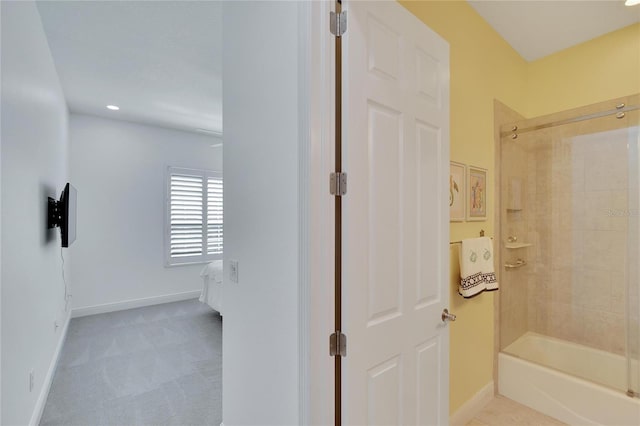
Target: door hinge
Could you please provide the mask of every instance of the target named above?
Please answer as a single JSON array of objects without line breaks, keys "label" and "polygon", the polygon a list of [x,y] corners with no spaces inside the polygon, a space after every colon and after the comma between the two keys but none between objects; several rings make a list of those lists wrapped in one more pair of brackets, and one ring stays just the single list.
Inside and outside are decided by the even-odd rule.
[{"label": "door hinge", "polygon": [[333,10],[330,14],[330,29],[331,33],[337,37],[341,37],[345,33],[347,29],[347,12],[343,11],[337,14]]},{"label": "door hinge", "polygon": [[347,192],[347,174],[345,173],[335,172],[330,174],[330,191],[331,195],[340,196],[344,196]]},{"label": "door hinge", "polygon": [[339,331],[336,331],[330,335],[330,356],[335,356],[346,357],[347,353],[347,336]]}]

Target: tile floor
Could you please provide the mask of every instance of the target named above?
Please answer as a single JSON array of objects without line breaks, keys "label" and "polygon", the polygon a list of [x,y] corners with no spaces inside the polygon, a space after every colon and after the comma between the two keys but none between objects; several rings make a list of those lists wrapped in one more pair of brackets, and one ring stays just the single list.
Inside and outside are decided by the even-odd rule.
[{"label": "tile floor", "polygon": [[498,395],[479,413],[466,426],[549,426],[566,425],[561,422],[520,404],[504,397]]}]

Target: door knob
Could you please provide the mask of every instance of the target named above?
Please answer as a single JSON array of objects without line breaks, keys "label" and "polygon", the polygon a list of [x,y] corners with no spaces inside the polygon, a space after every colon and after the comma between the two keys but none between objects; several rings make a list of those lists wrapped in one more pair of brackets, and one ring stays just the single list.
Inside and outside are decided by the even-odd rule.
[{"label": "door knob", "polygon": [[450,321],[455,321],[456,319],[456,315],[449,313],[448,309],[445,308],[442,313],[442,315],[441,317],[443,322]]}]

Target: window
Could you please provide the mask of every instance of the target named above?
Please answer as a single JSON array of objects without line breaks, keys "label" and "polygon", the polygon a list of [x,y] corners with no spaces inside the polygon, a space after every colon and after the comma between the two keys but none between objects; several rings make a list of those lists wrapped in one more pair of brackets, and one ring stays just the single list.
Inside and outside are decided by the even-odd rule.
[{"label": "window", "polygon": [[222,258],[223,248],[223,181],[221,172],[185,169],[169,167],[167,175],[167,202],[165,226],[165,258],[167,265],[174,265],[205,262]]}]

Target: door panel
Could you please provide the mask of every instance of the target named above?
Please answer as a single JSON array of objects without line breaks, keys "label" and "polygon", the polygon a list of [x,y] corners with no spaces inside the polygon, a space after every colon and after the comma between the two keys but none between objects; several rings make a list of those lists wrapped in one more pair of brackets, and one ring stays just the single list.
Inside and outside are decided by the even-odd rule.
[{"label": "door panel", "polygon": [[398,65],[400,60],[399,55],[400,50],[399,39],[399,35],[394,31],[374,18],[372,16],[368,21],[368,26],[369,46],[368,57],[369,71],[376,73],[382,77],[397,80],[398,76]]},{"label": "door panel", "polygon": [[[400,113],[376,104],[369,104],[368,153],[369,209],[371,213],[369,235],[376,235],[369,242],[369,275],[368,279],[369,317],[369,325],[388,320],[401,314],[400,269],[400,257],[396,255],[389,257],[389,252],[400,253],[400,237],[395,230],[400,222],[400,212],[397,194],[400,194],[400,177],[398,171],[388,174],[380,174],[375,171],[383,170],[388,162],[399,162],[402,136],[402,122]],[[389,194],[395,194],[390,201]]]},{"label": "door panel", "polygon": [[345,400],[344,423],[355,425],[444,425],[448,423],[448,327],[440,318],[442,310],[448,307],[448,262],[449,88],[449,52],[445,42],[396,2],[358,2],[347,3],[349,27],[343,39],[344,47],[346,121],[344,143],[345,169],[349,176],[349,192],[344,198],[344,266],[343,271],[344,329],[349,339],[349,352],[345,360],[343,392]]},{"label": "door panel", "polygon": [[417,212],[416,229],[418,237],[417,251],[419,274],[415,282],[418,292],[417,309],[421,309],[440,302],[442,285],[440,279],[442,272],[442,247],[437,243],[441,229],[434,229],[433,224],[438,223],[440,210],[434,210],[434,201],[440,198],[443,183],[441,177],[443,173],[441,161],[441,141],[439,129],[425,123],[417,122],[417,151],[415,156],[417,172],[415,176],[417,189],[416,194]]},{"label": "door panel", "polygon": [[[439,423],[439,415],[441,400],[437,387],[433,386],[433,382],[442,380],[441,373],[441,357],[442,349],[439,337],[436,337],[417,347],[417,363],[416,386],[417,395],[416,399],[417,407],[417,419],[416,424],[423,425],[445,425],[449,423]],[[444,379],[448,379],[448,374],[446,374]]]},{"label": "door panel", "polygon": [[368,425],[399,425],[403,424],[401,415],[402,393],[402,388],[401,383],[402,377],[401,370],[401,359],[397,356],[372,368],[368,372],[368,388],[367,396],[370,403],[368,406]]}]

